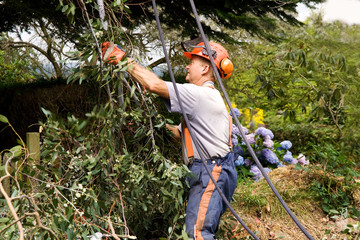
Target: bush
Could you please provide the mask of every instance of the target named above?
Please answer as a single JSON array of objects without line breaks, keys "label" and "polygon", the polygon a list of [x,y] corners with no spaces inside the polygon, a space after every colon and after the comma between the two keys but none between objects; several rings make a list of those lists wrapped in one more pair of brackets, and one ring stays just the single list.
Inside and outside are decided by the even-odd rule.
[{"label": "bush", "polygon": [[[109,234],[112,227],[117,235],[132,236],[142,239],[177,236],[182,233],[186,199],[184,179],[189,169],[181,163],[178,147],[173,145],[165,127],[166,119],[152,108],[147,111],[137,108],[124,110],[120,108],[113,109],[108,105],[96,107],[83,119],[70,115],[65,119],[57,117],[49,111],[42,109],[47,119],[42,125],[41,162],[35,165],[24,155],[19,173],[25,177],[13,190],[12,197],[19,197],[19,215],[29,214],[35,207],[39,212],[41,221],[49,230],[31,227],[35,216],[27,216],[24,225],[26,233],[38,238],[45,239],[52,235],[68,239],[85,238],[96,233]],[[2,218],[8,226],[7,231],[2,233],[5,238],[10,239],[18,237],[18,230],[15,224],[11,225],[14,220],[12,213],[8,212]],[[29,205],[26,199],[29,195],[35,202]]]}]

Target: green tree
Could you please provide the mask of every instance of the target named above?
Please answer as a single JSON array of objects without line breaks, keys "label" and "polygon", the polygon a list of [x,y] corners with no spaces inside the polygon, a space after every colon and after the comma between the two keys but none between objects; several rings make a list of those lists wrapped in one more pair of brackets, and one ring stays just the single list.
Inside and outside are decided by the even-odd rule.
[{"label": "green tree", "polygon": [[9,34],[3,34],[3,38],[1,40],[1,45],[0,49],[16,49],[19,55],[24,56],[31,61],[29,66],[32,70],[40,72],[43,77],[47,79],[56,78],[64,78],[68,67],[65,64],[70,57],[65,51],[70,51],[70,46],[67,41],[58,39],[56,38],[58,35],[53,25],[45,20],[40,19],[35,21],[31,24],[32,36],[27,40],[23,40],[19,34],[17,40],[15,36],[9,36]]},{"label": "green tree", "polygon": [[0,84],[2,85],[16,83],[25,83],[32,82],[39,75],[34,71],[30,71],[30,63],[29,59],[25,56],[20,55],[15,51],[11,49],[4,50],[0,50]]},{"label": "green tree", "polygon": [[[335,125],[342,137],[344,125],[348,117],[358,116],[358,109],[353,102],[359,88],[358,80],[359,56],[351,50],[359,44],[358,37],[360,29],[357,25],[350,26],[340,22],[324,23],[318,14],[309,19],[305,27],[297,28],[285,27],[279,34],[288,37],[278,44],[261,43],[257,42],[248,44],[248,49],[242,50],[246,54],[240,54],[240,69],[228,84],[230,87],[241,86],[245,87],[243,93],[237,92],[235,96],[241,97],[246,93],[251,98],[242,100],[243,104],[251,99],[256,106],[264,108],[269,108],[283,111],[285,118],[289,117],[291,120],[295,120],[296,114],[301,110],[306,113],[311,113],[312,120],[320,120],[326,123]],[[241,103],[238,98],[234,101]],[[353,124],[353,120],[347,123]],[[261,101],[261,97],[266,97]]]},{"label": "green tree", "polygon": [[[266,38],[273,39],[274,35],[272,33],[277,26],[276,20],[296,25],[302,24],[295,17],[297,4],[302,3],[310,7],[318,3],[324,2],[324,0],[297,0],[277,1],[273,0],[263,1],[252,0],[240,1],[209,1],[197,0],[195,3],[199,12],[204,18],[203,22],[206,31],[209,35],[227,39],[227,40],[238,41],[229,35],[210,27],[209,22],[210,19],[221,27],[225,27],[229,29],[244,29],[252,34],[261,36]],[[0,32],[15,30],[16,25],[24,29],[28,29],[35,20],[41,20],[45,19],[49,22],[54,25],[61,37],[68,39],[75,39],[84,29],[87,23],[83,19],[81,15],[82,5],[80,1],[50,0],[52,1],[38,0],[25,1],[21,0],[4,0],[0,6]],[[151,2],[146,2],[135,0],[128,1],[117,1],[111,4],[105,1],[105,8],[109,9],[113,6],[117,6],[119,11],[117,11],[112,15],[108,14],[106,17],[109,21],[110,26],[118,23],[127,28],[132,28],[137,25],[149,22],[149,18],[153,20],[153,15]],[[186,36],[197,36],[198,34],[194,18],[191,13],[189,1],[157,1],[160,10],[162,22],[171,28],[179,30]],[[86,1],[87,7],[92,12],[91,16],[94,20],[98,18],[97,6],[96,1]],[[62,15],[58,10],[63,12],[73,20],[76,24],[70,24],[66,16]],[[59,1],[63,6],[58,9]]]}]

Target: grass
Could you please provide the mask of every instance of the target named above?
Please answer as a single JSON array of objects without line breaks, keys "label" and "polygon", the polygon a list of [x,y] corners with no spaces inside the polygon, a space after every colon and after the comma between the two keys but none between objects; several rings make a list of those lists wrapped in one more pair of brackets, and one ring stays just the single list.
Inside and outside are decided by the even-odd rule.
[{"label": "grass", "polygon": [[[342,233],[348,223],[358,223],[359,220],[348,218],[330,219],[323,211],[321,207],[321,203],[314,192],[311,187],[313,181],[319,179],[323,176],[321,171],[315,171],[311,167],[309,171],[301,170],[295,170],[293,165],[273,170],[269,176],[275,187],[294,214],[307,231],[316,239],[343,239],[354,239],[357,233],[348,234]],[[252,231],[255,232],[260,239],[289,239],[293,240],[307,239],[290,217],[286,212],[264,179],[263,178],[257,182],[241,182],[238,186],[232,202],[232,206],[241,218]],[[228,211],[222,219],[217,237],[219,239],[246,239],[249,235]],[[347,223],[340,226],[339,221]],[[354,194],[359,196],[359,190]]]}]

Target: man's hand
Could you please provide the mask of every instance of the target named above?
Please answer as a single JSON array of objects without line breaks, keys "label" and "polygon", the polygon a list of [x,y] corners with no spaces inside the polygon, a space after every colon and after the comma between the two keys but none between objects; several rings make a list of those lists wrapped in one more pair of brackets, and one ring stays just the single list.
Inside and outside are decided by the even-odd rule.
[{"label": "man's hand", "polygon": [[125,56],[125,52],[122,50],[120,46],[115,44],[111,42],[104,42],[102,45],[102,55],[104,60],[107,61],[112,64],[115,65]]},{"label": "man's hand", "polygon": [[166,128],[170,131],[171,131],[173,135],[172,136],[174,140],[179,141],[181,138],[180,132],[177,126],[168,124],[166,124]]}]

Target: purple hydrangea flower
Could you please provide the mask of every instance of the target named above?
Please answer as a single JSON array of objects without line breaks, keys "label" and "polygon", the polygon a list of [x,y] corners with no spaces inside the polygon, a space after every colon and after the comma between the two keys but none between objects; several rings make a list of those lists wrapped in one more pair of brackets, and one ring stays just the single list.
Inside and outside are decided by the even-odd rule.
[{"label": "purple hydrangea flower", "polygon": [[287,150],[288,150],[292,147],[292,143],[290,141],[286,140],[284,142],[283,140],[280,144],[282,149]]},{"label": "purple hydrangea flower", "polygon": [[266,135],[270,136],[270,139],[273,139],[274,135],[271,130],[267,129],[263,127],[259,127],[255,132],[255,134],[263,137],[268,136]]},{"label": "purple hydrangea flower", "polygon": [[259,169],[256,165],[252,165],[250,169],[250,172],[254,174],[253,178],[254,178],[255,181],[259,180],[262,176],[262,175]]},{"label": "purple hydrangea flower", "polygon": [[233,148],[233,152],[238,154],[239,155],[243,156],[244,155],[244,151],[241,146],[236,146]]},{"label": "purple hydrangea flower", "polygon": [[298,160],[294,158],[293,157],[293,162],[292,160],[291,164],[297,164],[298,162]]},{"label": "purple hydrangea flower", "polygon": [[235,166],[240,166],[244,165],[244,158],[241,156],[239,156],[235,162]]},{"label": "purple hydrangea flower", "polygon": [[306,160],[305,156],[302,154],[300,154],[297,158],[298,163],[299,163],[304,166],[304,165],[308,165],[309,164],[309,160]]},{"label": "purple hydrangea flower", "polygon": [[234,124],[232,124],[232,135],[241,136],[240,131],[236,125]]},{"label": "purple hydrangea flower", "polygon": [[238,140],[237,136],[232,136],[231,139],[232,145],[234,146],[238,145]]},{"label": "purple hydrangea flower", "polygon": [[265,167],[264,170],[266,174],[267,174],[272,171],[270,168]]},{"label": "purple hydrangea flower", "polygon": [[[241,134],[239,128],[234,124],[232,124],[232,135],[234,135],[241,136]],[[241,126],[242,128],[242,130],[245,135],[248,134],[248,129],[245,127]]]},{"label": "purple hydrangea flower", "polygon": [[[261,172],[259,168],[258,169],[257,164],[256,166],[255,164],[251,166],[250,171],[250,172],[254,174],[253,178],[254,178],[255,181],[257,181],[263,177]],[[265,173],[267,174],[272,171],[272,170],[266,167],[267,168],[264,168]]]},{"label": "purple hydrangea flower", "polygon": [[[233,109],[235,114],[237,118],[241,116],[240,110],[237,108],[235,108]],[[231,111],[230,112],[230,116],[233,117]]]},{"label": "purple hydrangea flower", "polygon": [[268,148],[273,148],[274,144],[275,143],[271,140],[269,135],[267,135],[264,137],[265,141],[263,143],[264,146]]},{"label": "purple hydrangea flower", "polygon": [[246,166],[250,166],[252,163],[253,162],[249,159],[245,159],[244,162],[245,167]]},{"label": "purple hydrangea flower", "polygon": [[263,149],[262,152],[261,152],[266,161],[267,161],[272,164],[275,164],[279,162],[279,160],[275,153],[269,149]]},{"label": "purple hydrangea flower", "polygon": [[287,151],[285,155],[283,157],[284,161],[290,164],[292,163],[294,159],[291,152],[289,151]]},{"label": "purple hydrangea flower", "polygon": [[242,129],[245,135],[249,133],[249,130],[245,127],[242,126]]},{"label": "purple hydrangea flower", "polygon": [[249,134],[245,136],[249,143],[251,144],[255,144],[255,136],[252,132],[252,134]]}]

